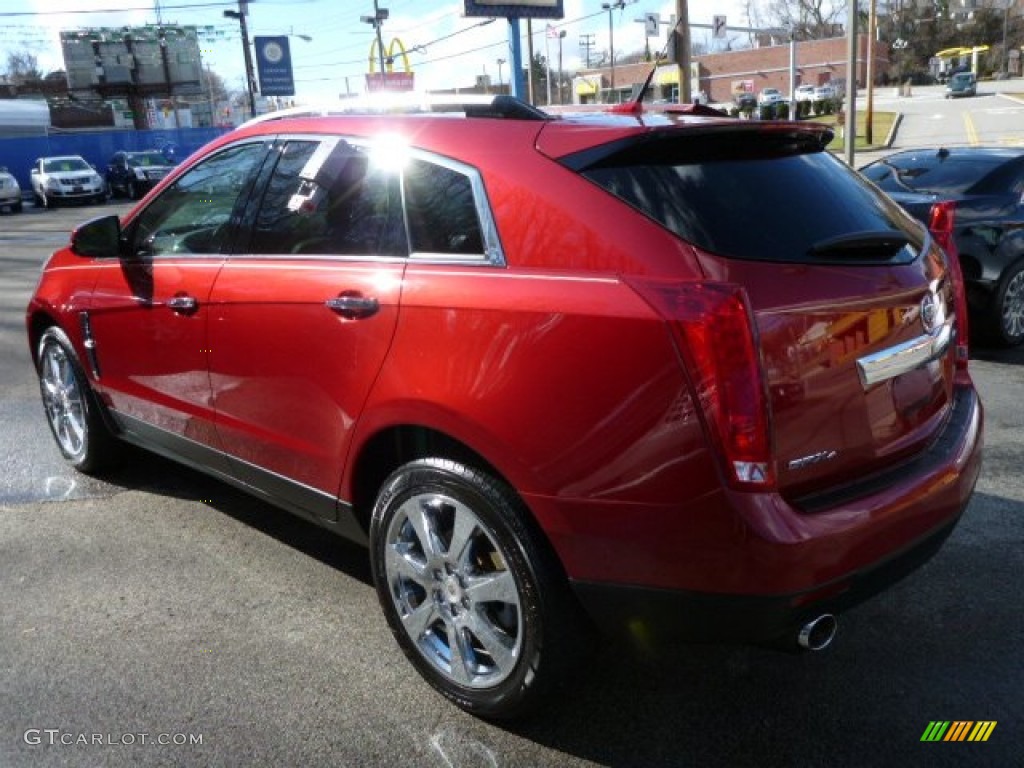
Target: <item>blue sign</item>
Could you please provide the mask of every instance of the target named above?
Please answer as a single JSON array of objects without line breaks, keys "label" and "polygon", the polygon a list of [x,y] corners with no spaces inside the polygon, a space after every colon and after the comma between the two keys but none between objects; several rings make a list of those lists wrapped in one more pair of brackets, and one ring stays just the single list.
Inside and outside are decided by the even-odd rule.
[{"label": "blue sign", "polygon": [[259,87],[260,94],[264,96],[291,96],[295,94],[294,82],[288,36],[255,36],[254,41],[256,53]]}]

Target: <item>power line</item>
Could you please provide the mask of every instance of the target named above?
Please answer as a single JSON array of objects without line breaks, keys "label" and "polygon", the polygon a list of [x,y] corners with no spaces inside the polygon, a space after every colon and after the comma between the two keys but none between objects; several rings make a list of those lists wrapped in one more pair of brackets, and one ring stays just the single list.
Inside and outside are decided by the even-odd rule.
[{"label": "power line", "polygon": [[[0,17],[54,16],[59,15],[86,14],[118,13],[135,11],[150,12],[154,11],[152,5],[143,7],[126,7],[99,9],[81,9],[54,11],[4,12],[0,12]],[[177,9],[208,8],[212,7],[233,6],[231,2],[209,2],[205,3],[194,3],[175,5],[162,5],[162,10]]]}]

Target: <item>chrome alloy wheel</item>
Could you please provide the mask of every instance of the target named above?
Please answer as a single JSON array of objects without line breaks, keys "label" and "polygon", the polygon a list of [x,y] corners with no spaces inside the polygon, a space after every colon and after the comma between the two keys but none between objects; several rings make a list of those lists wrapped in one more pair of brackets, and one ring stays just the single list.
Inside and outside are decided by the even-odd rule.
[{"label": "chrome alloy wheel", "polygon": [[44,346],[41,358],[40,381],[43,403],[54,434],[63,452],[70,457],[78,456],[85,450],[88,437],[88,426],[84,394],[79,385],[72,362],[58,343],[49,343]]},{"label": "chrome alloy wheel", "polygon": [[1017,340],[1024,336],[1024,270],[1018,270],[1011,278],[1006,286],[1002,303],[1002,321],[1003,335],[1009,340]]},{"label": "chrome alloy wheel", "polygon": [[384,564],[388,590],[403,627],[420,654],[447,679],[460,686],[476,689],[491,687],[501,683],[511,674],[521,654],[523,639],[523,617],[519,587],[496,540],[472,509],[446,494],[434,492],[411,496],[400,505],[387,528]]}]

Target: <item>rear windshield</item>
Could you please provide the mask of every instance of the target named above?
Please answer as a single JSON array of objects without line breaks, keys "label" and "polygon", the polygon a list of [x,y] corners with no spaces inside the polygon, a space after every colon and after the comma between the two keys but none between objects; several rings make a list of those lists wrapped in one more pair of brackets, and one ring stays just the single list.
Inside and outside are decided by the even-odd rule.
[{"label": "rear windshield", "polygon": [[130,154],[126,156],[128,166],[135,167],[163,166],[168,164],[166,159],[160,152],[154,152],[150,153],[144,153]]},{"label": "rear windshield", "polygon": [[1001,159],[976,154],[958,155],[940,151],[925,155],[917,154],[897,157],[893,156],[866,167],[862,172],[868,178],[887,192],[931,193],[943,196],[955,196],[969,193],[977,187],[1005,161]]},{"label": "rear windshield", "polygon": [[807,150],[807,139],[763,136],[750,131],[723,137],[702,137],[651,141],[619,151],[580,169],[583,175],[636,208],[683,239],[707,251],[739,259],[778,262],[809,262],[819,257],[811,255],[817,245],[856,233],[892,233],[908,242],[920,243],[920,230],[901,210],[828,152]]}]

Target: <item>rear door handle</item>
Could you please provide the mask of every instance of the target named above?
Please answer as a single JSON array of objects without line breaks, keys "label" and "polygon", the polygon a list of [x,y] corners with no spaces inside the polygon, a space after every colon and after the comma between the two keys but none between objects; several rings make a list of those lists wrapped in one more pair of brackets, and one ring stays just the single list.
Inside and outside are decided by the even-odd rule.
[{"label": "rear door handle", "polygon": [[186,294],[180,294],[170,298],[167,302],[167,306],[173,311],[179,314],[192,314],[197,310],[198,304],[197,300],[193,297]]},{"label": "rear door handle", "polygon": [[326,306],[333,311],[348,319],[360,319],[369,317],[377,313],[380,308],[377,298],[363,296],[357,293],[344,293],[336,297],[329,299],[325,302]]}]

